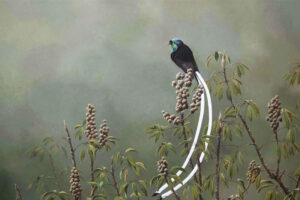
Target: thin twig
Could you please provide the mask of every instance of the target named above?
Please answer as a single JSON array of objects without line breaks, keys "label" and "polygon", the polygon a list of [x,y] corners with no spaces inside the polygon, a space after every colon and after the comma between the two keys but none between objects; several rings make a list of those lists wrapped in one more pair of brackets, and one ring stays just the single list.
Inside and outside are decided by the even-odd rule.
[{"label": "thin twig", "polygon": [[[200,156],[200,154],[198,151],[197,156],[198,160],[197,158],[198,172],[198,178],[200,187],[202,187],[203,183],[202,182],[202,175],[201,168],[201,164],[199,160]],[[203,200],[203,198],[200,192],[199,194],[199,200]]]},{"label": "thin twig", "polygon": [[115,176],[114,171],[113,156],[111,159],[111,174],[113,179],[114,185],[115,190],[118,196],[121,196],[120,193],[117,182]]},{"label": "thin twig", "polygon": [[72,142],[71,139],[70,134],[65,121],[64,122],[64,127],[67,134],[67,139],[69,144],[71,155],[72,160],[74,168],[75,167],[76,167],[75,152],[73,148]]},{"label": "thin twig", "polygon": [[[277,176],[279,176],[279,174],[280,168],[279,170],[280,166],[280,159],[278,156],[277,160],[277,164],[275,172],[276,177]],[[277,130],[273,130],[273,132],[275,136],[276,144],[278,149],[279,142],[278,138],[278,134]]]},{"label": "thin twig", "polygon": [[15,184],[16,198],[16,200],[22,200],[22,195],[19,188],[17,184]]},{"label": "thin twig", "polygon": [[223,128],[223,123],[221,114],[220,112],[219,119],[219,127],[217,141],[216,159],[216,193],[215,191],[216,196],[216,200],[219,200],[220,199],[219,194],[220,190],[219,192],[220,176],[220,170],[219,166],[220,156],[221,140]]},{"label": "thin twig", "polygon": [[[75,152],[73,147],[70,135],[69,130],[67,127],[65,120],[64,122],[64,127],[67,135],[67,139],[69,144],[71,156],[74,169],[75,168],[77,168],[75,156]],[[80,200],[82,199],[81,192],[80,193],[79,198],[74,196],[73,195],[74,199],[75,200]]]},{"label": "thin twig", "polygon": [[300,185],[300,175],[299,175],[297,180],[296,187],[297,189]]},{"label": "thin twig", "polygon": [[[171,187],[171,191],[172,191],[174,195],[177,200],[180,200],[179,196],[178,196],[173,187]],[[164,178],[166,182],[167,184],[168,182],[167,175],[165,175]]]},{"label": "thin twig", "polygon": [[[93,182],[95,181],[94,174],[94,158],[91,157],[90,162],[90,181]],[[96,188],[94,185],[91,185],[91,190],[90,195],[92,199],[93,199]]]}]

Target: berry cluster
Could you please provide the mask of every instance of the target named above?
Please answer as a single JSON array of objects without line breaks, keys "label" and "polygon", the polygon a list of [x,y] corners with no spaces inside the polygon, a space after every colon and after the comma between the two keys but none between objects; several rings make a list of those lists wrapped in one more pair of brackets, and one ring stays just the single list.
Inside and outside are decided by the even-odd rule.
[{"label": "berry cluster", "polygon": [[162,157],[161,160],[160,159],[157,163],[158,167],[158,172],[163,175],[166,176],[168,175],[168,163],[166,159],[164,158],[166,157]]},{"label": "berry cluster", "polygon": [[192,103],[190,105],[191,109],[191,113],[193,113],[197,111],[200,105],[201,100],[201,96],[203,93],[203,87],[201,86],[202,87],[198,87],[192,98]]},{"label": "berry cluster", "polygon": [[175,109],[177,113],[189,108],[187,97],[190,97],[189,88],[192,84],[193,75],[193,71],[192,69],[188,69],[187,72],[188,73],[184,75],[183,73],[178,73],[176,77],[177,81],[178,82],[174,81],[172,82],[172,86],[176,88],[176,93],[177,95],[176,100],[177,98],[177,103]]},{"label": "berry cluster", "polygon": [[95,113],[96,111],[94,106],[90,104],[89,103],[87,107],[86,120],[86,126],[85,133],[87,138],[91,140],[91,139],[95,139],[97,136],[97,132],[95,120]]},{"label": "berry cluster", "polygon": [[270,125],[273,130],[273,132],[277,132],[277,130],[279,126],[279,122],[283,121],[282,120],[281,113],[281,102],[279,100],[279,96],[277,95],[273,97],[268,104],[269,111],[268,112],[268,117],[265,119],[271,123],[271,125]]},{"label": "berry cluster", "polygon": [[81,195],[81,190],[82,192],[81,186],[79,182],[80,182],[78,170],[77,171],[76,167],[74,167],[71,169],[70,184],[71,182],[70,191],[71,192],[74,198],[74,199],[79,200]]},{"label": "berry cluster", "polygon": [[249,163],[247,175],[247,180],[251,183],[253,183],[256,179],[256,178],[260,173],[260,166],[257,164],[256,164],[255,160],[253,160]]},{"label": "berry cluster", "polygon": [[203,93],[203,87],[199,87],[194,94],[192,100],[192,102],[189,106],[188,100],[189,95],[190,96],[189,88],[192,84],[193,74],[194,73],[192,69],[188,69],[186,74],[182,73],[178,73],[176,76],[176,81],[172,81],[172,87],[176,87],[176,91],[177,97],[176,96],[177,101],[175,109],[177,113],[178,113],[182,116],[181,117],[174,115],[176,114],[171,114],[163,110],[162,111],[163,116],[169,123],[173,123],[175,125],[179,125],[182,121],[184,113],[184,110],[188,109],[189,107],[191,108],[190,112],[192,114],[197,111],[200,105],[201,100],[201,96]]},{"label": "berry cluster", "polygon": [[187,70],[187,75],[186,73],[184,81],[185,83],[186,88],[187,87],[191,87],[192,83],[193,75],[193,71],[191,68]]},{"label": "berry cluster", "polygon": [[111,130],[109,129],[111,128],[107,127],[107,121],[105,120],[103,120],[103,122],[100,126],[100,137],[99,142],[101,146],[104,146],[106,144],[109,131]]},{"label": "berry cluster", "polygon": [[180,117],[179,117],[174,114],[171,115],[171,114],[163,110],[162,111],[163,116],[169,123],[173,123],[174,125],[178,125],[181,121]]}]

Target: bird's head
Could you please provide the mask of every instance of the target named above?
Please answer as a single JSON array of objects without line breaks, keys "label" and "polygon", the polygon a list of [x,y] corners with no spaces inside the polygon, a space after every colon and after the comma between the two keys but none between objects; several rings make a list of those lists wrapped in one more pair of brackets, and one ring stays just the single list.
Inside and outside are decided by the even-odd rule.
[{"label": "bird's head", "polygon": [[176,51],[177,49],[183,45],[183,43],[180,39],[176,38],[173,39],[169,41],[169,45],[171,45],[172,51],[172,53]]}]

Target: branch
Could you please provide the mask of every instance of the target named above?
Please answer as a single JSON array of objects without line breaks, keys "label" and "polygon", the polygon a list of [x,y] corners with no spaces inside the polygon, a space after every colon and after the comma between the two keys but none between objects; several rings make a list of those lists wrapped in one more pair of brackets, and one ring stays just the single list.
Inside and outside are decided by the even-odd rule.
[{"label": "branch", "polygon": [[[238,111],[237,114],[238,116],[242,122],[251,141],[253,145],[254,146],[260,161],[262,165],[271,179],[275,180],[279,185],[286,195],[287,195],[290,193],[289,189],[285,186],[281,180],[280,176],[277,175],[271,172],[271,171],[267,166],[265,162],[258,146],[256,142],[250,129],[247,124],[246,120],[243,117]],[[223,66],[223,74],[225,82],[228,88],[229,88],[229,85],[226,73],[226,68],[227,67]],[[234,103],[233,102],[232,95],[231,97],[230,95],[229,100],[234,109],[237,110],[237,109]]]},{"label": "branch", "polygon": [[[201,164],[199,160],[200,159],[197,159],[198,170],[198,174],[199,184],[201,188],[203,184],[202,181],[202,177],[201,168]],[[203,198],[200,192],[199,196],[199,200],[203,200]],[[198,151],[197,156],[198,157],[196,158],[200,158],[200,154]]]},{"label": "branch", "polygon": [[[176,199],[176,200],[180,200],[179,196],[178,196],[173,187],[171,187],[171,191],[172,191]],[[167,184],[168,182],[167,175],[165,175],[164,178],[166,182]]]},{"label": "branch", "polygon": [[[91,156],[90,161],[90,181],[93,182],[95,181],[94,174],[94,160]],[[93,199],[96,188],[94,185],[91,185],[91,190],[90,195],[92,199]]]},{"label": "branch", "polygon": [[300,175],[299,175],[297,180],[296,187],[297,189],[300,185]]},{"label": "branch", "polygon": [[72,185],[74,185],[76,189],[77,188],[79,192],[78,193],[73,191],[71,191],[73,196],[74,200],[80,200],[82,199],[81,192],[82,190],[80,186],[79,181],[80,181],[78,171],[76,165],[75,152],[72,143],[70,135],[69,130],[67,127],[65,120],[64,122],[64,127],[67,135],[67,139],[69,144],[71,156],[73,164],[72,173],[74,175],[73,173],[75,173],[78,179],[78,182],[73,182]]},{"label": "branch", "polygon": [[114,172],[113,157],[111,159],[111,174],[113,179],[114,185],[115,190],[118,196],[121,196],[120,193],[117,182],[115,176]]},{"label": "branch", "polygon": [[219,163],[220,159],[220,152],[221,144],[220,146],[222,134],[223,129],[223,125],[222,116],[220,112],[219,119],[219,127],[217,141],[216,159],[216,193],[215,191],[216,195],[216,200],[219,200],[220,199],[219,194],[220,175]]},{"label": "branch", "polygon": [[22,200],[22,196],[19,188],[17,184],[15,184],[16,198],[16,200]]},{"label": "branch", "polygon": [[[277,164],[275,172],[276,177],[277,176],[279,176],[279,174],[280,168],[279,170],[280,166],[280,158],[277,158]],[[278,149],[279,142],[278,138],[278,134],[277,130],[275,131],[274,129],[273,132],[275,136],[276,144]]]},{"label": "branch", "polygon": [[72,142],[71,139],[70,134],[65,121],[64,122],[64,127],[67,135],[67,139],[69,144],[71,155],[72,160],[74,168],[75,167],[76,167],[75,152],[73,148]]}]

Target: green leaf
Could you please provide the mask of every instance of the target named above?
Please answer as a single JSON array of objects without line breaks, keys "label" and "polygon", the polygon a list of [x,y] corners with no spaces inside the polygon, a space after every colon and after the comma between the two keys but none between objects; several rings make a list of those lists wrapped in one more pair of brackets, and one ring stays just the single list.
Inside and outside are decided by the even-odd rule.
[{"label": "green leaf", "polygon": [[233,81],[231,84],[233,93],[236,97],[237,96],[240,94],[241,94],[241,92],[239,84],[237,84],[237,83]]},{"label": "green leaf", "polygon": [[125,154],[126,153],[134,151],[137,151],[133,148],[128,148],[125,150]]},{"label": "green leaf", "polygon": [[216,51],[214,55],[215,56],[215,60],[218,61],[219,57],[219,55],[217,51]]},{"label": "green leaf", "polygon": [[283,118],[285,123],[285,125],[289,130],[290,126],[290,120],[288,115],[286,111],[284,110],[283,114]]},{"label": "green leaf", "polygon": [[183,196],[186,198],[184,199],[189,199],[190,189],[189,185],[188,187],[187,185],[183,190]]},{"label": "green leaf", "polygon": [[255,180],[256,184],[256,189],[258,189],[261,183],[261,174],[259,174],[256,178],[256,182]]},{"label": "green leaf", "polygon": [[218,100],[220,101],[223,97],[223,92],[224,88],[225,87],[221,86],[218,91]]},{"label": "green leaf", "polygon": [[253,112],[256,117],[259,116],[260,112],[258,107],[257,104],[251,101],[251,103],[250,104],[253,110]]},{"label": "green leaf", "polygon": [[89,147],[91,151],[93,154],[94,157],[96,153],[96,148],[92,145],[90,143]]},{"label": "green leaf", "polygon": [[293,86],[294,86],[298,73],[298,72],[295,71],[295,73],[294,71],[290,80],[290,85]]},{"label": "green leaf", "polygon": [[164,183],[164,176],[159,176],[157,183],[157,188],[160,188]]},{"label": "green leaf", "polygon": [[276,152],[278,160],[282,159],[281,158],[281,150],[280,145],[277,145]]},{"label": "green leaf", "polygon": [[206,59],[206,63],[205,65],[208,69],[210,67],[210,63],[212,59],[212,55],[209,55]]},{"label": "green leaf", "polygon": [[268,191],[265,197],[265,200],[271,200],[272,198],[273,191],[271,190],[269,191]]},{"label": "green leaf", "polygon": [[234,129],[237,136],[242,137],[243,135],[243,134],[239,126],[237,125],[233,126],[236,128]]},{"label": "green leaf", "polygon": [[192,190],[192,195],[194,200],[197,200],[198,198],[199,192],[200,192],[197,186],[195,185],[193,185]]},{"label": "green leaf", "polygon": [[261,186],[258,190],[258,192],[260,192],[264,189],[268,187],[273,186],[273,184],[265,184]]},{"label": "green leaf", "polygon": [[291,73],[290,72],[286,72],[286,73],[282,75],[282,79],[287,80],[291,77]]},{"label": "green leaf", "polygon": [[291,141],[291,129],[289,129],[286,135],[286,140],[289,144]]},{"label": "green leaf", "polygon": [[135,182],[133,182],[132,185],[132,189],[135,194],[138,195],[137,186]]},{"label": "green leaf", "polygon": [[160,177],[161,176],[157,176],[153,177],[150,181],[150,186],[154,186],[153,185]]},{"label": "green leaf", "polygon": [[146,170],[146,165],[145,167],[144,163],[140,162],[136,162],[135,164],[141,167],[145,170]]},{"label": "green leaf", "polygon": [[140,186],[141,192],[145,195],[143,196],[147,196],[148,195],[146,187],[146,184],[141,184]]},{"label": "green leaf", "polygon": [[283,113],[285,124],[288,129],[290,128],[290,120],[288,114],[284,108],[284,111]]},{"label": "green leaf", "polygon": [[98,185],[97,182],[88,182],[89,185],[97,186]]},{"label": "green leaf", "polygon": [[179,183],[183,184],[181,178],[179,176],[175,175],[171,175],[172,178],[178,183]]},{"label": "green leaf", "polygon": [[85,149],[81,149],[80,156],[80,162],[82,162],[84,160],[85,156]]},{"label": "green leaf", "polygon": [[227,99],[230,100],[232,99],[231,91],[229,87],[227,87],[226,92]]},{"label": "green leaf", "polygon": [[224,186],[229,187],[228,182],[224,174],[222,173],[220,173],[220,175],[222,182],[226,185]]},{"label": "green leaf", "polygon": [[249,105],[248,104],[247,111],[248,118],[251,122],[253,118],[253,110],[251,106]]},{"label": "green leaf", "polygon": [[211,195],[213,196],[214,192],[214,182],[212,181],[210,181],[209,190]]},{"label": "green leaf", "polygon": [[300,167],[298,167],[295,171],[294,175],[296,176],[300,176]]}]

